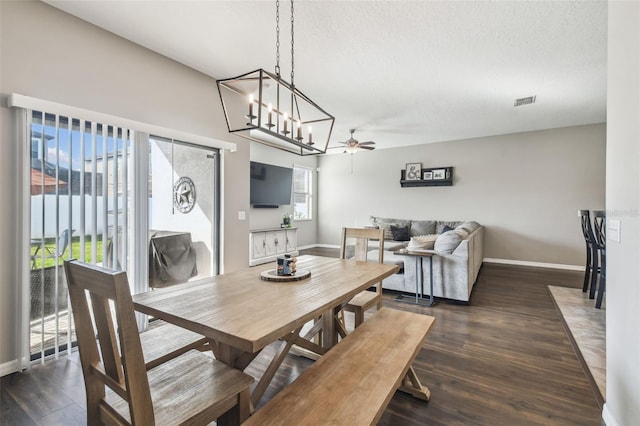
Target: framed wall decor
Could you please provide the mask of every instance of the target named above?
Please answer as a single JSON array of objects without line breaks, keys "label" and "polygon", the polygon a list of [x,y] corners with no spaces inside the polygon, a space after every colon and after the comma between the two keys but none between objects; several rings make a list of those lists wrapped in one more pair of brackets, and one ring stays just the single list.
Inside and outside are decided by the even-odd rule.
[{"label": "framed wall decor", "polygon": [[433,179],[436,180],[444,180],[445,178],[445,169],[436,169],[434,170],[433,171]]},{"label": "framed wall decor", "polygon": [[422,175],[422,179],[425,180],[433,180],[433,172],[430,170],[423,170]]},{"label": "framed wall decor", "polygon": [[421,180],[422,178],[421,163],[408,163],[406,164],[405,173],[405,179],[408,180]]}]

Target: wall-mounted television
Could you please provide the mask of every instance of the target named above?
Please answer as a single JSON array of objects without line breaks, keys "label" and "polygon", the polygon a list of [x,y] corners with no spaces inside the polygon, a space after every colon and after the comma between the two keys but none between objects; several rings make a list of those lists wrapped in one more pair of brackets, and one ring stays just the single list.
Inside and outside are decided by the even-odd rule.
[{"label": "wall-mounted television", "polygon": [[276,208],[281,205],[291,205],[293,170],[294,169],[251,161],[250,164],[250,203],[253,207],[260,208]]}]

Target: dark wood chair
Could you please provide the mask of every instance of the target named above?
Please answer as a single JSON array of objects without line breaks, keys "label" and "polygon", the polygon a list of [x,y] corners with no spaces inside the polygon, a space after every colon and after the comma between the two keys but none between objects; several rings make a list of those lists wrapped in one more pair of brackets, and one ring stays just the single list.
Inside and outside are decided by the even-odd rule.
[{"label": "dark wood chair", "polygon": [[[384,239],[384,230],[376,228],[343,228],[340,253],[340,258],[344,259],[347,258],[347,245],[353,243],[354,249],[353,259],[360,261],[368,261],[368,244],[370,240],[379,240],[377,263],[383,263]],[[353,312],[355,317],[355,328],[364,323],[364,312],[375,305],[379,310],[382,306],[382,283],[378,282],[375,286],[375,291],[363,291],[350,300],[343,310]]]},{"label": "dark wood chair", "polygon": [[599,280],[597,290],[597,294],[595,307],[600,309],[602,304],[604,293],[606,289],[606,233],[605,229],[606,221],[606,215],[604,211],[593,211],[593,231],[595,242],[595,247],[599,257]]},{"label": "dark wood chair", "polygon": [[114,272],[97,266],[75,261],[64,261],[87,397],[87,424],[142,424],[146,425],[193,424],[207,424],[224,415],[224,421],[240,423],[249,417],[249,387],[253,378],[199,351],[192,350],[147,370],[137,326],[129,284],[125,272]]}]

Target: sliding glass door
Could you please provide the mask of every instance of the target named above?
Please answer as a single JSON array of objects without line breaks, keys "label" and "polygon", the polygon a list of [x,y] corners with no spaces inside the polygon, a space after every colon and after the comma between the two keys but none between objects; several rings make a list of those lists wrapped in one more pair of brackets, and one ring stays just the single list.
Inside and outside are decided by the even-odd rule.
[{"label": "sliding glass door", "polygon": [[25,204],[25,217],[29,217],[30,250],[25,275],[30,277],[28,287],[24,293],[31,301],[23,304],[29,311],[28,337],[30,360],[45,359],[75,345],[75,332],[62,261],[73,258],[114,270],[127,271],[133,292],[201,279],[218,273],[219,185],[219,150],[149,135],[126,128],[43,112],[29,111],[26,117],[27,140],[29,155],[30,180],[29,202]]},{"label": "sliding glass door", "polygon": [[150,150],[149,177],[150,187],[149,212],[149,287],[156,288],[212,276],[218,274],[218,245],[216,227],[218,212],[217,190],[219,153],[216,149],[197,146],[173,140],[152,136],[149,141]]}]

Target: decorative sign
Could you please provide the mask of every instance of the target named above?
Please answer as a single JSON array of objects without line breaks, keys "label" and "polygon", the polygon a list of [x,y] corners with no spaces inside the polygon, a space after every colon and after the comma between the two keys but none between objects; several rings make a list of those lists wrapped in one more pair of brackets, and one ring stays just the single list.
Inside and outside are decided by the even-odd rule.
[{"label": "decorative sign", "polygon": [[185,214],[190,212],[194,207],[196,200],[196,192],[194,183],[189,177],[181,177],[175,184],[173,190],[173,200],[175,208],[180,212]]}]

